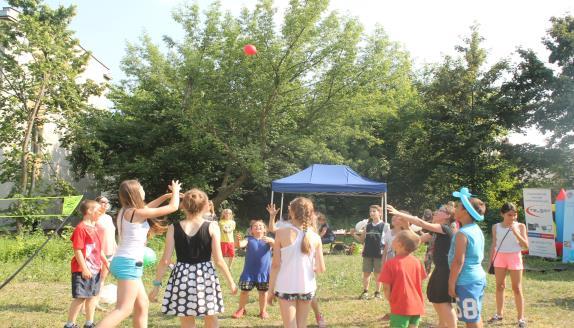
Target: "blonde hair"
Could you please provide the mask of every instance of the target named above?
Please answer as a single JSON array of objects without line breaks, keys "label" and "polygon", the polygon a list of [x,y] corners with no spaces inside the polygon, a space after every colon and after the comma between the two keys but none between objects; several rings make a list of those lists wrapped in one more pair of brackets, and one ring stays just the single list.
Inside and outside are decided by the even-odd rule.
[{"label": "blonde hair", "polygon": [[410,230],[402,230],[395,236],[395,240],[402,245],[409,254],[413,252],[417,249],[420,244],[420,240],[419,236]]},{"label": "blonde hair", "polygon": [[[138,180],[124,180],[120,185],[118,194],[120,203],[122,209],[121,213],[125,212],[126,209],[133,208],[134,210],[144,208],[146,205],[144,200],[141,195],[140,190],[142,187]],[[146,219],[150,227],[150,233],[148,233],[148,238],[152,235],[157,234],[161,234],[167,231],[167,225],[164,220],[157,218],[148,218]]]},{"label": "blonde hair", "polygon": [[304,234],[301,246],[301,251],[305,254],[310,254],[311,250],[311,246],[309,238],[307,233],[310,226],[312,228],[315,215],[313,203],[310,199],[303,197],[296,197],[289,205],[289,213],[292,222],[299,223]]},{"label": "blonde hair", "polygon": [[194,188],[184,193],[182,204],[184,210],[189,214],[196,214],[203,210],[208,202],[209,201],[206,193],[199,189]]},{"label": "blonde hair", "polygon": [[227,208],[223,210],[222,210],[220,218],[220,220],[224,219],[224,217],[226,213],[230,213],[230,219],[234,219],[233,212],[231,209]]}]

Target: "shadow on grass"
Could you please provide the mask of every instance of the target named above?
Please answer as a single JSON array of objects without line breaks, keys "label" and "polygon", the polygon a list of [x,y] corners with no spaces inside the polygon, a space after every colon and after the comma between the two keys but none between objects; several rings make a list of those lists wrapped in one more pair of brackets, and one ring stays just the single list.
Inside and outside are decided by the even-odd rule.
[{"label": "shadow on grass", "polygon": [[46,313],[51,312],[57,312],[62,310],[57,307],[52,307],[48,305],[44,304],[29,305],[23,304],[2,304],[0,307],[0,312],[8,311],[13,312],[23,313],[36,312]]},{"label": "shadow on grass", "polygon": [[538,302],[536,302],[542,306],[555,307],[561,308],[561,309],[570,311],[574,310],[574,298],[562,297],[557,297],[553,298],[545,298],[545,299]]},{"label": "shadow on grass", "polygon": [[525,256],[523,257],[525,269],[523,275],[531,279],[543,281],[562,281],[574,279],[574,264],[565,264],[558,260],[547,259],[530,256]]}]

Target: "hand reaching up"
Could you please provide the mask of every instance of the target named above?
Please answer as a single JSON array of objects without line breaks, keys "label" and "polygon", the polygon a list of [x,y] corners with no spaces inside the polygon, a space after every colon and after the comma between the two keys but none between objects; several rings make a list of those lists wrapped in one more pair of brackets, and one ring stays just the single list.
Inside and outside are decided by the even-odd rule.
[{"label": "hand reaching up", "polygon": [[181,182],[180,184],[179,180],[172,180],[170,186],[168,187],[171,191],[174,195],[175,194],[179,195],[179,193],[181,189]]},{"label": "hand reaching up", "polygon": [[268,204],[266,208],[270,215],[271,216],[276,216],[279,211],[276,207],[275,204]]},{"label": "hand reaching up", "polygon": [[400,212],[391,205],[386,205],[386,208],[389,214],[392,215],[396,215]]}]

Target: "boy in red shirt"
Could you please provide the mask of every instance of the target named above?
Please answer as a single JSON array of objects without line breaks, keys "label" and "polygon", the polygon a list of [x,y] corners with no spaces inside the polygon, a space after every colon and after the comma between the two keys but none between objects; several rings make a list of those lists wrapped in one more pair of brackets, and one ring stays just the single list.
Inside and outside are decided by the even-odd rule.
[{"label": "boy in red shirt", "polygon": [[94,320],[95,307],[100,287],[100,271],[103,264],[109,267],[107,260],[101,249],[101,242],[97,234],[95,224],[100,214],[100,207],[99,203],[93,200],[85,200],[81,202],[79,209],[83,216],[82,220],[75,228],[71,238],[74,254],[71,263],[72,279],[72,294],[73,300],[70,305],[68,316],[68,321],[64,327],[67,328],[74,328],[78,327],[75,323],[77,316],[84,305],[86,316],[86,322],[83,328],[90,328],[95,327]]},{"label": "boy in red shirt", "polygon": [[385,298],[389,301],[391,309],[390,323],[390,327],[395,328],[409,328],[418,327],[421,315],[424,314],[424,302],[422,290],[422,282],[426,277],[426,272],[420,260],[410,254],[418,248],[420,240],[416,234],[409,230],[405,230],[398,233],[392,243],[392,247],[395,251],[395,257],[385,263],[378,280],[383,284]]}]

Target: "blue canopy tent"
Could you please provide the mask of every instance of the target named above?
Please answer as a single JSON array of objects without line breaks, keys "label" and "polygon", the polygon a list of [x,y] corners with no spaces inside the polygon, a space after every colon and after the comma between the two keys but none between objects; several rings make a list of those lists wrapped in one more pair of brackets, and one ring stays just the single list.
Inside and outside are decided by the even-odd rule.
[{"label": "blue canopy tent", "polygon": [[[284,193],[307,193],[327,195],[381,197],[381,206],[385,207],[387,201],[386,197],[387,189],[386,183],[373,181],[362,177],[348,166],[342,165],[334,165],[314,164],[309,167],[299,172],[287,177],[272,181],[271,204],[273,201],[275,192],[281,192],[281,218],[282,216]],[[387,220],[386,211],[383,211],[385,223]]]}]

